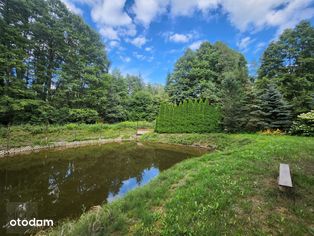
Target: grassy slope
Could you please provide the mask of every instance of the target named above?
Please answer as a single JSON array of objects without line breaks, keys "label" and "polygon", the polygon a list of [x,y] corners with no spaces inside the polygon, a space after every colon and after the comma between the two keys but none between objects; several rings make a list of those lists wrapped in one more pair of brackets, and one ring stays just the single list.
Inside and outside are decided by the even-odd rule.
[{"label": "grassy slope", "polygon": [[[0,127],[0,150],[24,146],[45,145],[48,143],[68,141],[66,142],[87,140],[115,138],[119,137],[128,138],[136,133],[137,122],[123,122],[116,124],[109,125],[107,124],[78,124],[56,125],[49,125],[48,128],[43,125],[25,125],[11,126],[8,133],[7,127]],[[138,125],[142,127],[153,128],[153,123],[143,122],[139,122]]]},{"label": "grassy slope", "polygon": [[[267,235],[314,235],[314,229],[314,174],[314,138],[279,136],[247,135],[226,135],[222,134],[202,135],[192,134],[188,135],[166,135],[150,134],[143,136],[144,140],[190,144],[198,143],[204,145],[217,146],[219,151],[207,154],[201,157],[183,161],[172,168],[162,173],[148,185],[130,192],[125,197],[110,204],[97,211],[86,213],[76,222],[67,222],[48,233],[52,235],[81,235],[120,235],[128,234],[135,235]],[[283,193],[278,190],[276,181],[280,162],[289,163],[292,170],[294,189],[291,193]]]}]

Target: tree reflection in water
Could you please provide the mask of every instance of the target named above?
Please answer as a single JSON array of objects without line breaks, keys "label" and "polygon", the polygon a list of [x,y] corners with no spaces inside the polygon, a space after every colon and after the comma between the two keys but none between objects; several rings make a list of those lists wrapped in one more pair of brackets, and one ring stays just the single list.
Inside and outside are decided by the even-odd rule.
[{"label": "tree reflection in water", "polygon": [[[170,167],[176,163],[192,156],[199,156],[205,152],[196,149],[178,146],[155,144],[146,144],[140,145],[130,142],[125,143],[115,143],[98,146],[93,146],[76,148],[56,151],[48,151],[7,158],[0,159],[0,211],[5,212],[7,202],[25,202],[29,201],[38,203],[38,218],[52,219],[56,221],[65,218],[70,218],[79,216],[82,212],[82,206],[88,209],[92,206],[101,204],[105,202],[110,202],[117,198],[122,196],[132,189],[147,183],[162,171]],[[1,225],[5,224],[6,218],[5,214],[0,214],[0,221]]]}]

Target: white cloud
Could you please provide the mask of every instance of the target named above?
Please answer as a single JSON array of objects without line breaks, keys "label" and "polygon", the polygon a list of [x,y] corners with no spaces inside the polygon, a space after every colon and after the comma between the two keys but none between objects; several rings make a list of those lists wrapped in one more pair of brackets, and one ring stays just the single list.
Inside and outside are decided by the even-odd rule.
[{"label": "white cloud", "polygon": [[133,56],[140,60],[144,60],[147,58],[145,56],[136,52],[135,53],[134,51]]},{"label": "white cloud", "polygon": [[152,56],[146,56],[137,52],[133,52],[133,56],[139,60],[148,62],[152,62],[154,59],[154,57]]},{"label": "white cloud", "polygon": [[68,0],[62,0],[62,1],[66,6],[69,10],[75,14],[83,16],[81,15],[83,15],[83,11],[80,8],[76,7],[74,3]]},{"label": "white cloud", "polygon": [[195,50],[199,49],[200,45],[205,41],[203,40],[198,40],[200,41],[196,41],[189,46],[189,47],[191,50]]},{"label": "white cloud", "polygon": [[107,41],[106,44],[106,48],[108,52],[113,51],[111,50],[115,49],[115,53],[118,55],[120,55],[123,50],[125,50],[125,48],[120,45],[120,41],[114,40],[109,40],[111,41]]},{"label": "white cloud", "polygon": [[189,16],[193,14],[196,10],[199,10],[203,12],[204,13],[210,9],[217,8],[220,1],[221,0],[191,0],[187,1],[177,0],[171,0],[171,14],[174,16],[180,15],[185,16]]},{"label": "white cloud", "polygon": [[132,24],[128,25],[128,26],[121,29],[120,30],[120,34],[123,35],[132,36],[132,37],[136,35],[137,32],[135,24]]},{"label": "white cloud", "polygon": [[256,27],[260,27],[264,25],[265,21],[265,17],[269,11],[270,11],[274,8],[278,7],[286,1],[286,0],[241,0],[233,1],[235,0],[223,0],[222,4],[224,9],[227,13],[232,24],[237,28],[242,31],[247,30],[249,25],[253,25]]},{"label": "white cloud", "polygon": [[135,0],[133,8],[137,20],[147,26],[159,15],[169,12],[172,17],[179,16],[192,16],[196,11],[200,11],[204,14],[210,14],[212,10],[219,8],[226,14],[233,25],[242,32],[250,30],[257,31],[269,26],[273,27],[277,27],[279,32],[281,32],[286,28],[294,27],[301,19],[308,19],[314,16],[314,7],[310,7],[314,0],[231,0],[190,0],[186,1],[180,0]]},{"label": "white cloud", "polygon": [[148,27],[152,20],[154,20],[157,16],[158,15],[166,12],[169,1],[167,0],[135,0],[134,4],[132,8],[132,9],[136,16],[136,20],[141,23],[146,27]]},{"label": "white cloud", "polygon": [[262,49],[267,45],[265,42],[261,42],[257,44],[255,48],[254,53],[256,53]]},{"label": "white cloud", "polygon": [[119,46],[119,42],[117,41],[111,41],[110,40],[109,45],[111,48],[118,47]]},{"label": "white cloud", "polygon": [[120,38],[118,36],[118,32],[111,27],[109,26],[105,26],[99,30],[99,33],[103,36],[109,39],[114,40],[112,39],[116,39]]},{"label": "white cloud", "polygon": [[76,1],[90,5],[91,9],[91,18],[96,24],[98,28],[101,35],[108,39],[112,40],[113,39],[118,40],[122,36],[135,36],[137,32],[136,27],[133,22],[131,17],[129,15],[125,10],[126,0],[114,0],[116,1],[108,0],[71,0]]},{"label": "white cloud", "polygon": [[131,17],[124,11],[124,7],[126,2],[126,0],[114,0],[116,1],[108,0],[102,0],[92,8],[91,15],[93,20],[98,23],[107,25],[112,26],[124,26],[129,25],[133,22],[132,21]]},{"label": "white cloud", "polygon": [[271,26],[278,26],[277,36],[281,33],[282,33],[284,29],[289,28],[291,28],[298,24],[301,20],[305,19],[309,19],[314,16],[314,7],[311,7],[307,8],[314,2],[311,0],[293,0],[284,8],[276,11],[274,10],[268,13],[265,18],[266,22]]},{"label": "white cloud", "polygon": [[243,38],[237,43],[237,47],[241,50],[246,51],[248,47],[253,41],[249,36]]},{"label": "white cloud", "polygon": [[[91,17],[99,30],[102,30],[102,35],[109,39],[116,39],[122,36],[130,36],[134,37],[137,33],[136,24],[140,23],[146,28],[161,15],[167,14],[172,17],[181,16],[191,16],[199,11],[208,17],[217,13],[217,8],[222,13],[226,15],[233,26],[242,32],[256,32],[266,27],[273,27],[277,28],[277,37],[284,29],[293,27],[303,19],[309,19],[314,17],[314,11],[313,0],[185,0],[134,0],[133,4],[126,9],[126,0],[62,0],[72,12],[82,15],[83,11],[77,7],[78,2],[81,5],[87,4],[91,9]],[[187,41],[181,37],[181,40],[178,35],[173,38],[178,37],[178,41]],[[137,45],[142,44],[134,40]],[[134,20],[132,18],[134,13]]]},{"label": "white cloud", "polygon": [[185,43],[189,41],[191,41],[189,40],[193,37],[192,36],[191,34],[182,34],[174,33],[176,34],[172,34],[169,36],[169,40],[173,42],[181,43]]},{"label": "white cloud", "polygon": [[149,52],[153,50],[153,47],[147,47],[146,46],[145,51]]},{"label": "white cloud", "polygon": [[137,37],[130,41],[130,43],[131,43],[137,47],[142,47],[147,41],[147,40],[144,36],[141,36]]},{"label": "white cloud", "polygon": [[131,58],[126,56],[127,57],[120,56],[120,59],[124,62],[129,63],[131,60]]},{"label": "white cloud", "polygon": [[286,28],[294,27],[299,21],[303,19],[307,19],[314,16],[314,8],[309,8],[312,0],[242,0],[222,0],[222,4],[224,9],[227,13],[232,24],[241,31],[249,30],[251,25],[253,30],[257,31],[265,27],[269,26],[278,27],[280,32],[281,31]]}]

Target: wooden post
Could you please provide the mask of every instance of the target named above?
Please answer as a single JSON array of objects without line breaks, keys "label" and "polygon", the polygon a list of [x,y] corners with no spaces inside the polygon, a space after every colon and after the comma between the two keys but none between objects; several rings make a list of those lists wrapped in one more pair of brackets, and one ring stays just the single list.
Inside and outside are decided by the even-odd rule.
[{"label": "wooden post", "polygon": [[7,135],[6,133],[7,139],[7,144],[6,146],[7,150],[7,154],[9,152],[10,146],[10,125],[8,122],[7,129]]},{"label": "wooden post", "polygon": [[46,125],[45,134],[46,138],[45,136],[46,142],[46,146],[48,146],[48,125],[49,123],[47,119],[46,121]]}]

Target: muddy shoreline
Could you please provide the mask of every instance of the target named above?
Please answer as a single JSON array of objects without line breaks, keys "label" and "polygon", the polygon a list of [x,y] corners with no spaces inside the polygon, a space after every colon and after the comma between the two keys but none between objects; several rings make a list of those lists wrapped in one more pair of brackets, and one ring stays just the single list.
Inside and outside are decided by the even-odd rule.
[{"label": "muddy shoreline", "polygon": [[91,140],[77,141],[69,142],[65,141],[61,142],[56,142],[45,145],[26,146],[8,149],[9,150],[0,150],[0,158],[5,157],[12,156],[20,154],[26,154],[34,152],[38,152],[43,150],[56,149],[63,149],[77,147],[91,145],[104,144],[114,142],[132,141],[136,140],[136,137],[131,137],[129,138],[124,138],[104,139]]}]

